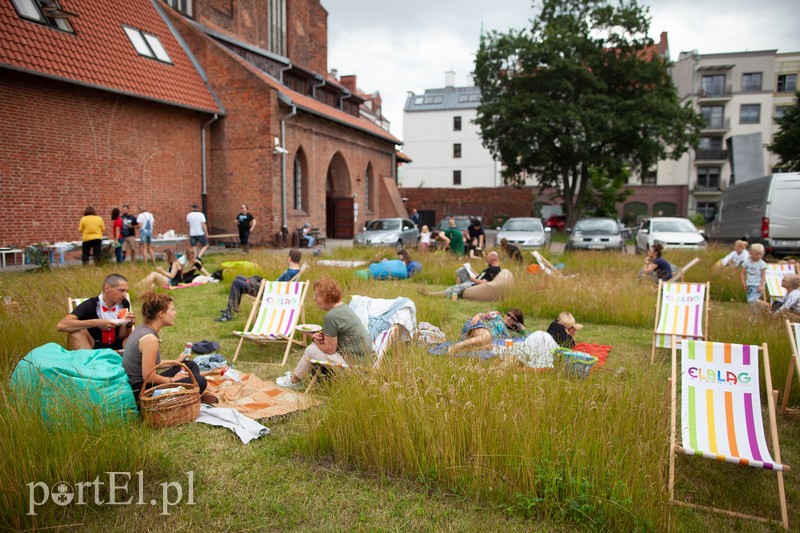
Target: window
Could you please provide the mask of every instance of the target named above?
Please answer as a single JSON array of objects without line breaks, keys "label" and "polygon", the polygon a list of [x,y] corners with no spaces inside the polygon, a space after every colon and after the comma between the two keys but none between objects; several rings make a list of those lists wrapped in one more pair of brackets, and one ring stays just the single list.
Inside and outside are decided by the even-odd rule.
[{"label": "window", "polygon": [[644,185],[657,185],[657,167],[652,167],[642,173],[641,178],[641,183]]},{"label": "window", "polygon": [[742,104],[740,108],[740,124],[758,124],[760,121],[760,104]]},{"label": "window", "polygon": [[774,117],[776,121],[784,116],[785,113],[789,110],[791,106],[785,105],[781,106],[776,106]]},{"label": "window", "polygon": [[701,137],[699,144],[699,150],[703,151],[712,150],[722,150],[722,137]]},{"label": "window", "polygon": [[718,129],[724,127],[724,106],[701,106],[701,113],[706,121],[707,128]]},{"label": "window", "polygon": [[797,74],[786,74],[784,75],[779,75],[777,81],[777,92],[795,92],[797,85]]},{"label": "window", "polygon": [[461,185],[461,171],[459,170],[454,170],[453,173],[453,185]]},{"label": "window", "polygon": [[125,32],[135,49],[140,55],[166,63],[172,64],[171,59],[157,36],[147,33],[135,28],[127,26],[122,26]]},{"label": "window", "polygon": [[742,77],[742,85],[741,90],[744,92],[760,91],[762,87],[762,73],[758,72],[759,73],[744,73]]},{"label": "window", "polygon": [[294,160],[293,179],[293,206],[295,210],[303,210],[303,171],[300,152],[299,151]]},{"label": "window", "polygon": [[701,84],[701,96],[705,97],[716,96],[721,96],[724,94],[725,84],[725,77],[724,73],[719,75],[706,75],[702,77]]},{"label": "window", "polygon": [[462,147],[461,143],[454,143],[453,146],[453,158],[461,158],[462,154]]},{"label": "window", "polygon": [[426,105],[435,104],[439,104],[443,102],[443,96],[441,95],[437,95],[435,96],[425,96],[422,103]]},{"label": "window", "polygon": [[697,185],[696,190],[719,190],[720,184],[720,167],[702,167],[698,169]]},{"label": "window", "polygon": [[696,212],[702,215],[707,222],[713,221],[716,213],[717,204],[716,202],[698,202],[696,208]]},{"label": "window", "polygon": [[71,33],[75,33],[68,19],[71,17],[78,17],[80,15],[63,10],[57,0],[11,0],[15,8],[20,17],[52,28]]},{"label": "window", "polygon": [[372,195],[372,180],[373,180],[371,163],[368,165],[365,172],[364,182],[365,180],[365,207],[366,211],[371,212],[372,210],[371,193]]},{"label": "window", "polygon": [[424,102],[424,97],[422,96],[418,96],[414,98],[414,105],[422,105]]},{"label": "window", "polygon": [[287,40],[286,31],[286,0],[269,0],[269,51],[282,56],[287,56],[286,44]]},{"label": "window", "polygon": [[163,0],[165,3],[177,11],[182,13],[188,16],[193,16],[193,0]]},{"label": "window", "polygon": [[461,116],[454,116],[453,119],[453,131],[461,131],[462,127]]},{"label": "window", "polygon": [[480,93],[475,93],[471,94],[461,94],[459,97],[459,103],[480,102]]}]

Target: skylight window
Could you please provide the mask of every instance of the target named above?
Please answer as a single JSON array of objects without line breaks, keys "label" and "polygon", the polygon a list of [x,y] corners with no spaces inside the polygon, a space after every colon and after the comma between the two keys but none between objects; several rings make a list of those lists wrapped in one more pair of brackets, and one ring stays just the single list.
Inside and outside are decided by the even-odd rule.
[{"label": "skylight window", "polygon": [[74,33],[74,30],[68,19],[72,17],[79,17],[78,14],[63,10],[57,0],[11,0],[20,17],[46,26],[66,32]]},{"label": "skylight window", "polygon": [[172,60],[158,37],[135,28],[127,26],[122,26],[131,43],[139,55],[157,60],[166,63],[173,64]]}]

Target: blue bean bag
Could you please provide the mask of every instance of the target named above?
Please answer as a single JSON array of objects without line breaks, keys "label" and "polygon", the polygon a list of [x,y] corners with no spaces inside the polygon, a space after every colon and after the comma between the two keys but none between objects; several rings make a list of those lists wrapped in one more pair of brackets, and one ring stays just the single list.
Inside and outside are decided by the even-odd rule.
[{"label": "blue bean bag", "polygon": [[135,400],[122,364],[122,358],[117,352],[107,349],[70,351],[55,343],[49,343],[31,351],[16,366],[11,376],[10,389],[15,396],[27,398],[26,403],[39,402],[44,420],[56,423],[82,414],[87,423],[92,424],[96,421],[115,421],[137,416]]},{"label": "blue bean bag", "polygon": [[379,280],[392,279],[406,279],[408,276],[408,271],[404,261],[397,259],[392,259],[371,264],[368,269],[370,278]]}]

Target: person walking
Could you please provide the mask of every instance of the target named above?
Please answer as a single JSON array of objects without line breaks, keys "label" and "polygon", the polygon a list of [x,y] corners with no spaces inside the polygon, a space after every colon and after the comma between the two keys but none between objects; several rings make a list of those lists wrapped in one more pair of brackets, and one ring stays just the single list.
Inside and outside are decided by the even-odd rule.
[{"label": "person walking", "polygon": [[[205,215],[201,212],[198,204],[193,204],[191,212],[186,217],[186,221],[189,227],[190,244],[197,254],[198,259],[202,257],[209,247],[207,236],[208,232],[207,223]],[[202,247],[198,250],[198,245]]]},{"label": "person walking", "polygon": [[242,204],[240,213],[236,216],[236,222],[239,234],[239,238],[244,252],[248,254],[249,248],[249,237],[251,232],[256,226],[256,221],[252,215],[248,212],[248,208],[246,204]]},{"label": "person walking", "polygon": [[91,254],[95,265],[99,265],[101,260],[101,252],[103,235],[105,231],[105,226],[102,218],[97,215],[95,209],[91,206],[87,206],[84,212],[83,216],[80,220],[78,230],[81,234],[82,242],[82,264],[87,265],[90,253]]}]

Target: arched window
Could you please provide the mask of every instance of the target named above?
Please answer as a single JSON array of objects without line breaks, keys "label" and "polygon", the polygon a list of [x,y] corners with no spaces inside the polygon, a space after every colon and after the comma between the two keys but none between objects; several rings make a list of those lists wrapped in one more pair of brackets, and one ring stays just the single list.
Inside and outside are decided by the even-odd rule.
[{"label": "arched window", "polygon": [[365,179],[364,177],[365,185],[365,211],[371,212],[373,203],[371,198],[373,189],[373,185],[372,181],[373,177],[371,164],[368,164],[365,173]]},{"label": "arched window", "polygon": [[293,171],[293,208],[296,210],[304,210],[308,203],[306,191],[307,187],[307,177],[305,157],[302,149],[299,149],[294,160]]}]

